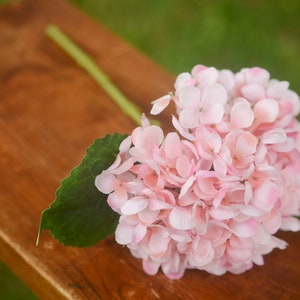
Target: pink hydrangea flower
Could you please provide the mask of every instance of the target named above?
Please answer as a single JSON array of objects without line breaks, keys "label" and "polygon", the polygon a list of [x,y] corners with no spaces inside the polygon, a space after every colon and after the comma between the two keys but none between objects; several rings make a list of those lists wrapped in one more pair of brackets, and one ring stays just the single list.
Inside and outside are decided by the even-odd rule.
[{"label": "pink hydrangea flower", "polygon": [[254,264],[262,265],[264,256],[275,248],[284,249],[288,244],[274,236],[278,230],[300,231],[300,223],[296,216],[300,216],[300,125],[296,118],[300,110],[299,96],[288,88],[288,83],[271,79],[267,71],[260,68],[243,69],[237,73],[198,65],[189,73],[181,73],[175,81],[175,92],[164,96],[153,102],[152,114],[159,114],[172,102],[176,105],[177,116],[173,116],[174,131],[165,134],[160,127],[152,125],[143,117],[142,126],[134,129],[131,135],[121,143],[119,154],[112,166],[96,177],[96,186],[102,192],[108,194],[108,203],[120,216],[115,236],[118,243],[127,246],[135,257],[142,259],[144,270],[149,274],[156,274],[160,268],[171,280],[182,277],[186,269],[197,269],[220,275],[227,271],[237,274],[250,269]]}]

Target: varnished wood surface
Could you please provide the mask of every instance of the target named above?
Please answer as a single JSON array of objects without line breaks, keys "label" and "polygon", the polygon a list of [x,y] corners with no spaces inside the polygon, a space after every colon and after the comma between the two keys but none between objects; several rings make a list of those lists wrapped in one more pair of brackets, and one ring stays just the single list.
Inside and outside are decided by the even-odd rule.
[{"label": "varnished wood surface", "polygon": [[[107,238],[94,247],[81,249],[62,246],[46,232],[42,234],[39,247],[35,246],[41,211],[53,201],[55,192],[62,178],[68,175],[70,169],[79,163],[87,148],[96,138],[115,131],[129,133],[136,126],[125,117],[98,86],[45,36],[43,29],[47,23],[56,23],[81,46],[90,53],[125,94],[148,111],[152,100],[171,90],[174,78],[116,37],[62,0],[29,0],[2,8],[0,12],[0,204],[0,259],[5,263],[42,299],[216,299],[300,299],[300,237],[298,233],[279,233],[290,245],[285,251],[276,250],[265,257],[265,267],[256,267],[241,275],[227,274],[219,277],[198,271],[187,271],[183,279],[175,281],[168,280],[160,273],[155,276],[148,276],[142,270],[140,261],[132,258],[127,249],[116,244],[113,237]],[[165,125],[169,117],[163,117]]]}]

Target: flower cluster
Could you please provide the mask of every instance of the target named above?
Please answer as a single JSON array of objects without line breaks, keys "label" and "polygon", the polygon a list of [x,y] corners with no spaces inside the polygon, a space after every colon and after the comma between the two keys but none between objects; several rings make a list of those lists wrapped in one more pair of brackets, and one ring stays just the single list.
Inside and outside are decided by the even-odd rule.
[{"label": "flower cluster", "polygon": [[165,135],[160,127],[152,125],[143,117],[142,126],[133,130],[132,134],[121,143],[118,156],[112,166],[96,177],[96,186],[102,192],[108,194],[108,205],[121,216],[115,234],[117,243],[128,247],[133,255],[143,260],[143,268],[149,274],[156,274],[159,268],[172,280],[183,276],[186,268],[205,270],[219,276],[227,271],[237,274],[250,269],[254,264],[262,265],[264,256],[275,248],[284,249],[287,243],[273,236],[279,229],[296,231],[300,230],[300,222],[295,216],[300,215],[300,124],[296,118],[300,110],[299,96],[290,90],[287,82],[270,79],[269,72],[260,68],[243,69],[234,75],[231,71],[196,65],[190,73],[181,73],[175,81],[175,92],[164,96],[153,102],[152,114],[159,114],[173,101],[176,107],[177,116],[172,116],[172,123],[175,129]]}]

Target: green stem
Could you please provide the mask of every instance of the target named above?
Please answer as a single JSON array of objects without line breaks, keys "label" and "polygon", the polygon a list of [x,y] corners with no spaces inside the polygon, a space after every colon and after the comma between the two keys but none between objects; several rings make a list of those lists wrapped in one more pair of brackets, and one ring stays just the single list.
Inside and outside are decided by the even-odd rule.
[{"label": "green stem", "polygon": [[48,25],[46,28],[46,34],[59,46],[72,58],[76,61],[78,65],[82,67],[99,85],[114,101],[121,109],[123,113],[130,117],[136,124],[140,125],[141,121],[141,112],[140,108],[133,103],[112,83],[108,77],[99,67],[91,57],[81,49],[67,36],[55,25]]}]

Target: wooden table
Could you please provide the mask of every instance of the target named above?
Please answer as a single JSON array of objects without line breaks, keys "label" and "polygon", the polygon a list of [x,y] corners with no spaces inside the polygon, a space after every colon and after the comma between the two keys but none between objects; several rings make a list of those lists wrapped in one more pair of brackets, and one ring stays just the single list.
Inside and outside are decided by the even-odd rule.
[{"label": "wooden table", "polygon": [[[73,167],[79,163],[85,152],[86,147],[96,138],[115,131],[129,133],[135,126],[112,102],[110,98],[86,74],[46,37],[43,30],[48,23],[56,23],[83,48],[94,57],[104,70],[126,95],[141,106],[145,112],[149,111],[150,101],[171,90],[174,78],[127,44],[62,0],[28,0],[2,8],[0,12],[0,189],[0,258],[14,272],[42,299],[252,299],[300,299],[300,237],[298,233],[279,233],[279,237],[283,238],[291,245],[284,251],[276,250],[265,258],[265,267],[256,267],[240,276],[229,274],[219,277],[198,271],[188,271],[182,280],[170,281],[160,273],[155,276],[148,276],[142,270],[140,261],[132,257],[127,249],[119,246],[111,236],[93,247],[80,249],[62,246],[46,232],[42,234],[39,247],[35,246],[41,211],[50,205],[61,179],[66,176]],[[163,116],[164,124],[168,123],[168,116]]]}]

